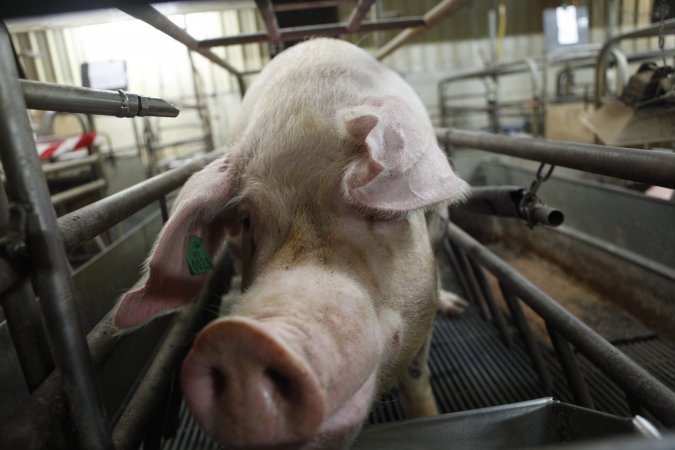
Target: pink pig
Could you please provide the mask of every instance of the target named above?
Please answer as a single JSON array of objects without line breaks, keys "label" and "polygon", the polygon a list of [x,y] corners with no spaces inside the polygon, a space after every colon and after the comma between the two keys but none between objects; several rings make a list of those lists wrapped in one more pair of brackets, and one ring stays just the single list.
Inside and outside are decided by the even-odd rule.
[{"label": "pink pig", "polygon": [[193,176],[183,188],[151,256],[147,283],[123,297],[115,321],[120,328],[137,326],[162,312],[180,307],[196,296],[207,276],[192,275],[185,258],[189,236],[201,236],[210,255],[214,255],[225,238],[232,240],[241,258],[243,294],[228,316],[213,321],[199,333],[182,366],[182,387],[190,409],[205,431],[227,448],[344,448],[352,440],[379,394],[399,382],[403,404],[409,417],[437,413],[428,380],[428,341],[438,299],[436,267],[424,212],[462,197],[466,184],[456,176],[437,144],[431,124],[419,98],[402,79],[359,48],[339,40],[317,39],[302,43],[280,54],[266,66],[243,100],[241,121],[229,153]]}]

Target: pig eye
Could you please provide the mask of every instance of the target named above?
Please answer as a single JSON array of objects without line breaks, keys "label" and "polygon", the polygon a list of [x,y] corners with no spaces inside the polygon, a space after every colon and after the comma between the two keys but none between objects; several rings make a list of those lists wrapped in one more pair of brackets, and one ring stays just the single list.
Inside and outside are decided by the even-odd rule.
[{"label": "pig eye", "polygon": [[244,231],[249,231],[252,229],[252,225],[251,221],[249,217],[247,217],[242,220],[242,226]]}]

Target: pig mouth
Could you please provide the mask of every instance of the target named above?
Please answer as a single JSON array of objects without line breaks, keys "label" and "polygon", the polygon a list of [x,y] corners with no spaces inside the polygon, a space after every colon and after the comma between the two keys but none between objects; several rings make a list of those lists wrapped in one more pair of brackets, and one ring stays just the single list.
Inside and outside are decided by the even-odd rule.
[{"label": "pig mouth", "polygon": [[229,317],[212,322],[197,337],[183,364],[181,378],[186,401],[196,419],[208,434],[229,449],[330,449],[345,448],[359,429],[371,406],[376,384],[375,370],[344,400],[333,399],[333,388],[324,371],[316,367],[317,362],[270,332],[268,324],[242,317]]}]

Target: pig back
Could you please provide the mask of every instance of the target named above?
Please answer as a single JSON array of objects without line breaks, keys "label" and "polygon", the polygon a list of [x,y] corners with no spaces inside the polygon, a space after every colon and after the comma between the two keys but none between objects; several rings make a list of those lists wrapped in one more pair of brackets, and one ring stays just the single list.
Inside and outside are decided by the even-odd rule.
[{"label": "pig back", "polygon": [[260,131],[260,125],[268,126],[272,123],[304,116],[333,122],[339,111],[362,103],[363,98],[391,96],[404,101],[416,117],[421,120],[426,131],[433,135],[433,129],[426,110],[419,98],[409,85],[397,74],[383,65],[367,52],[345,41],[326,38],[319,38],[303,42],[283,52],[269,62],[248,90],[243,100],[239,119],[233,130],[235,139],[247,132]]}]

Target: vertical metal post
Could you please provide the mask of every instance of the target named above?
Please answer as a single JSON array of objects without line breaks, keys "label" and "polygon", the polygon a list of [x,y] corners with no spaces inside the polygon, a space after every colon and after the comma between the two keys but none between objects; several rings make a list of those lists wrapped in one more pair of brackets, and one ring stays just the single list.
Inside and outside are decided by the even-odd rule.
[{"label": "vertical metal post", "polygon": [[541,354],[540,347],[534,337],[518,300],[500,280],[499,282],[500,289],[510,311],[512,319],[518,328],[532,362],[533,367],[539,376],[542,387],[546,393],[550,393],[552,388],[552,382],[550,374],[545,364]]},{"label": "vertical metal post", "polygon": [[466,298],[471,299],[471,293],[469,289],[467,280],[458,262],[450,243],[449,239],[446,237],[443,242],[444,251],[449,262],[453,270],[462,290],[461,294]]},{"label": "vertical metal post", "polygon": [[503,342],[507,347],[511,347],[512,341],[511,336],[509,335],[503,314],[496,302],[484,272],[480,265],[469,256],[468,260],[477,281],[479,287],[482,292],[483,297],[489,309],[494,322],[502,337]]},{"label": "vertical metal post", "polygon": [[[6,292],[0,300],[6,317],[7,323],[28,389],[31,393],[49,374],[53,369],[53,363],[44,331],[42,327],[38,304],[28,278],[19,281],[17,286]],[[0,185],[0,235],[6,236],[9,226],[9,203],[4,188]]]},{"label": "vertical metal post", "polygon": [[466,256],[462,250],[450,242],[450,246],[454,253],[461,271],[466,279],[468,290],[473,301],[478,307],[481,318],[488,321],[489,315],[488,310],[482,297],[475,277],[469,266]]},{"label": "vertical metal post", "polygon": [[566,376],[567,380],[576,402],[578,405],[593,409],[594,404],[585,381],[577,363],[576,357],[568,341],[558,333],[550,323],[546,320],[546,327],[561,365]]},{"label": "vertical metal post", "polygon": [[42,316],[51,348],[57,367],[61,371],[65,391],[70,402],[73,421],[79,443],[83,448],[94,449],[113,448],[108,423],[101,399],[94,382],[91,360],[75,307],[73,286],[68,262],[47,188],[37,155],[13,57],[12,47],[9,36],[5,29],[0,28],[0,154],[6,173],[9,198],[27,211],[26,231],[33,285],[40,300]]}]

